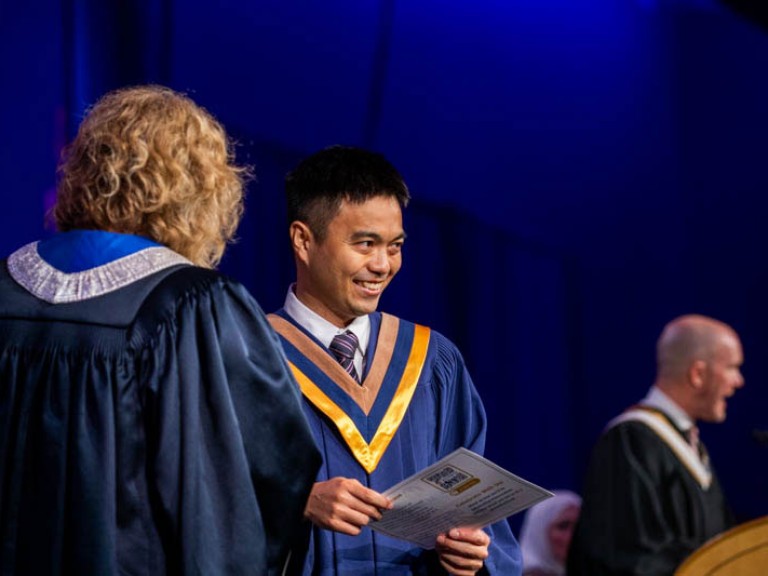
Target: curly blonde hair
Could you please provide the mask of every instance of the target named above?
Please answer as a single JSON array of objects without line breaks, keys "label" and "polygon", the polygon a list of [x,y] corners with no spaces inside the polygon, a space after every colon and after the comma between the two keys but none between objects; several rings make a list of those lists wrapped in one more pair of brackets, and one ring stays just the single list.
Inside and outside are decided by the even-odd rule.
[{"label": "curly blonde hair", "polygon": [[220,261],[227,243],[232,240],[243,212],[244,185],[251,173],[249,168],[235,166],[232,144],[221,124],[188,97],[165,87],[149,85],[119,89],[104,96],[89,110],[74,140],[65,150],[59,168],[57,200],[52,212],[58,230],[95,229],[146,236],[178,252],[197,265],[212,268]]}]

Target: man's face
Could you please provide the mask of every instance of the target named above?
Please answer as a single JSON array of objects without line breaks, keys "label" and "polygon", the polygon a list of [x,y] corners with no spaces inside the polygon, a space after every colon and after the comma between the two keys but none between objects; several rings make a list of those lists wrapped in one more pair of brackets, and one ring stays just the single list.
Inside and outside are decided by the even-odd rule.
[{"label": "man's face", "polygon": [[725,332],[720,338],[711,359],[707,362],[699,399],[699,413],[696,418],[708,422],[722,422],[726,419],[727,405],[727,399],[734,394],[736,390],[744,385],[744,379],[740,370],[743,360],[743,354],[740,342],[736,336]]},{"label": "man's face", "polygon": [[303,303],[327,320],[338,326],[345,326],[355,318],[375,311],[382,293],[401,266],[401,251],[404,238],[401,209],[397,200],[391,197],[377,196],[363,203],[352,203],[343,199],[338,213],[329,224],[324,240],[320,243],[312,236],[303,259],[306,274],[300,274],[296,293]]}]

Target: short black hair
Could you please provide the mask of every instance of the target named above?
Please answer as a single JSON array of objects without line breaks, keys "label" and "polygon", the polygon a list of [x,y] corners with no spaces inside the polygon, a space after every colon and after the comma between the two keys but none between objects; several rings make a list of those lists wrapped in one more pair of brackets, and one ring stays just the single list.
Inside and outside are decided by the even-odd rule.
[{"label": "short black hair", "polygon": [[385,157],[378,153],[354,147],[336,145],[324,149],[302,160],[295,169],[286,176],[285,185],[288,222],[300,221],[305,223],[320,241],[324,238],[328,225],[337,213],[343,199],[355,203],[361,203],[378,196],[394,197],[402,207],[406,207],[411,196],[401,175]]}]

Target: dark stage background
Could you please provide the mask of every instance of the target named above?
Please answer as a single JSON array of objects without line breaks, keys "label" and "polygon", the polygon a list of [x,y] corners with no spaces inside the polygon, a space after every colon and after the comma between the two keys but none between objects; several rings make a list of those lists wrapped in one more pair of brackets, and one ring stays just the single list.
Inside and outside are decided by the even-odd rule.
[{"label": "dark stage background", "polygon": [[0,254],[44,235],[43,216],[55,183],[54,166],[62,144],[72,136],[85,108],[106,90],[131,83],[156,82],[187,92],[217,116],[239,140],[239,160],[255,164],[259,181],[251,186],[239,243],[230,250],[222,269],[246,283],[267,311],[280,306],[293,270],[285,229],[281,179],[300,157],[332,143],[358,144],[384,152],[404,174],[416,199],[406,212],[405,267],[381,302],[383,309],[443,331],[462,348],[491,418],[488,454],[505,467],[545,487],[579,489],[590,448],[608,418],[644,395],[654,376],[654,343],[664,323],[681,313],[700,312],[730,322],[744,338],[747,386],[730,401],[728,422],[702,430],[737,514],[743,520],[768,513],[768,450],[751,439],[754,428],[768,428],[767,258],[768,172],[768,32],[741,10],[710,0],[208,0],[0,0],[0,161],[3,207],[0,211]]}]

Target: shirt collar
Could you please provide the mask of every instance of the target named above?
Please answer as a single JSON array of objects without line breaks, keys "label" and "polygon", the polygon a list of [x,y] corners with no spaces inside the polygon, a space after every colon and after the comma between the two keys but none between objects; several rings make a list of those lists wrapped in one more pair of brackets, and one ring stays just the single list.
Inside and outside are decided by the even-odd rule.
[{"label": "shirt collar", "polygon": [[295,283],[289,287],[284,305],[285,310],[297,323],[328,348],[335,336],[348,330],[354,333],[359,342],[360,351],[364,357],[370,338],[370,317],[367,315],[356,317],[347,327],[339,328],[323,318],[300,301],[295,294]]},{"label": "shirt collar", "polygon": [[648,406],[660,410],[666,414],[679,429],[685,432],[693,426],[694,422],[688,414],[666,394],[660,389],[654,385],[652,386],[647,395],[641,402],[642,405]]}]

